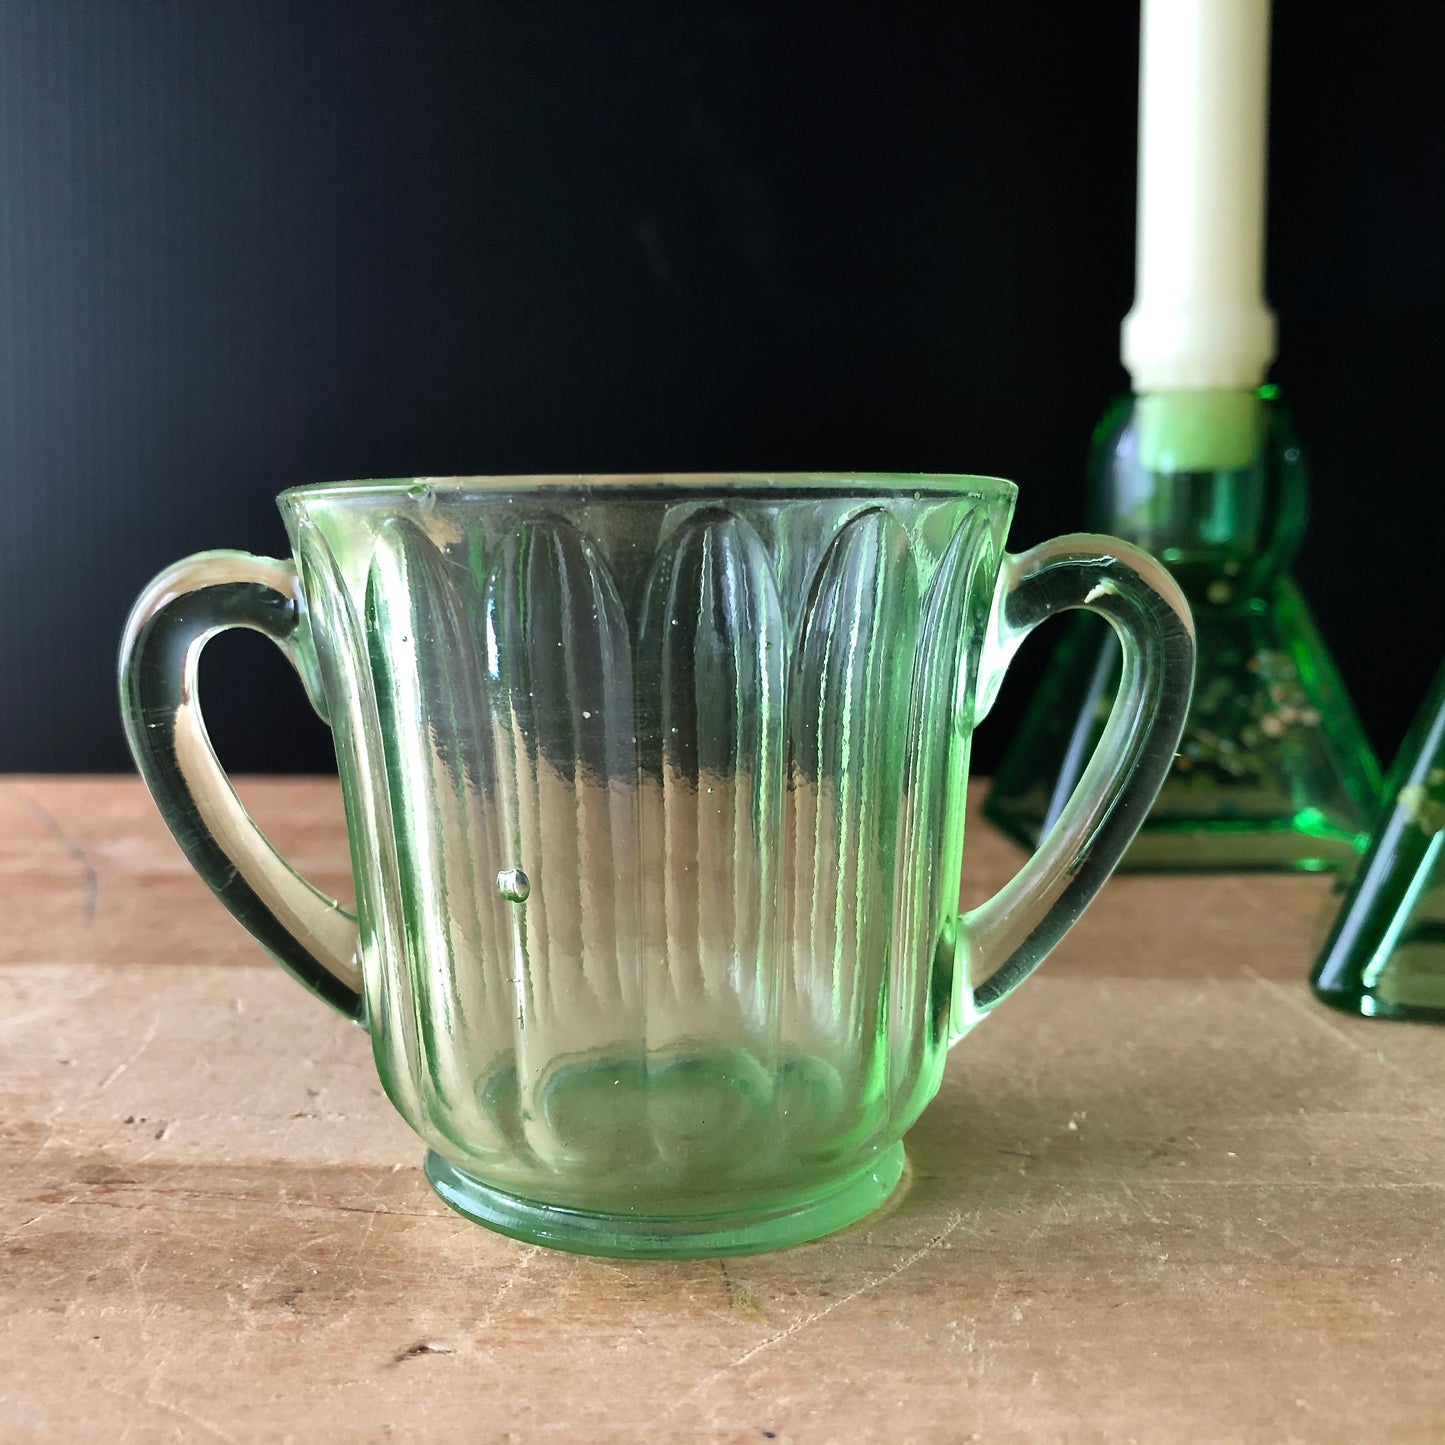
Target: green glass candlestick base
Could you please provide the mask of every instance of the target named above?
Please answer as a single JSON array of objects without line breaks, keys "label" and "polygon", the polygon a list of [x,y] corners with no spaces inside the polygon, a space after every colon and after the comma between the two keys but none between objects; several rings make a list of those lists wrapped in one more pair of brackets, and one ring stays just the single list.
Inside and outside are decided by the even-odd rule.
[{"label": "green glass candlestick base", "polygon": [[1361,1015],[1445,1021],[1445,829],[1445,671],[1443,667],[1391,771],[1385,787],[1386,807],[1375,829],[1367,853],[1314,970],[1312,984],[1319,999],[1333,1006]]},{"label": "green glass candlestick base", "polygon": [[[1171,773],[1121,866],[1135,870],[1331,869],[1358,854],[1380,796],[1379,766],[1304,600],[1286,571],[1303,529],[1306,506],[1304,470],[1287,416],[1272,386],[1255,392],[1177,393],[1128,398],[1113,409],[1096,434],[1090,477],[1090,513],[1112,531],[1145,547],[1167,564],[1190,600],[1197,628],[1198,664],[1192,708]],[[1067,633],[999,770],[984,810],[995,824],[1029,848],[1047,830],[1087,762],[1118,685],[1117,648],[1103,629],[1076,625]]]}]

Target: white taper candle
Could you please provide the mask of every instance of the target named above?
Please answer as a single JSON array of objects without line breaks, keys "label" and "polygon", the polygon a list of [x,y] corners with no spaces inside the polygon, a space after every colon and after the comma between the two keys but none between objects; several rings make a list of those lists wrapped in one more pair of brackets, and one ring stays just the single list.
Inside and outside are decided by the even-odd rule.
[{"label": "white taper candle", "polygon": [[1249,388],[1259,385],[1274,354],[1276,324],[1262,297],[1263,200],[1270,0],[1142,0],[1136,296],[1122,329],[1122,356],[1138,392]]}]

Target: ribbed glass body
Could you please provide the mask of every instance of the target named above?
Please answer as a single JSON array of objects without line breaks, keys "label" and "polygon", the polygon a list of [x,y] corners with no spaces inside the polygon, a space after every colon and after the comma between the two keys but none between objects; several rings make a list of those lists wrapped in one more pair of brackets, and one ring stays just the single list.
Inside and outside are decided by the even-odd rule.
[{"label": "ribbed glass body", "polygon": [[388,1095],[438,1156],[497,1189],[572,1209],[704,1213],[763,1208],[858,1171],[899,1139],[936,1087],[946,1043],[966,770],[974,693],[1012,491],[732,490],[723,502],[692,489],[551,487],[482,504],[464,488],[419,486],[394,493],[312,492],[285,503],[338,747],[355,857],[367,1017]]}]

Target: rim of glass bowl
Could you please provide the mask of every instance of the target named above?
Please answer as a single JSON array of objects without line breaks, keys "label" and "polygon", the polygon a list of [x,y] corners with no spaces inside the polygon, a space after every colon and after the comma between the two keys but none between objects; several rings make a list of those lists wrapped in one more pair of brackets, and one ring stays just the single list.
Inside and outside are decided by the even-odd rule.
[{"label": "rim of glass bowl", "polygon": [[869,491],[953,496],[979,494],[1012,500],[1017,494],[1017,485],[1005,479],[981,475],[885,472],[698,472],[455,476],[387,478],[323,482],[299,485],[283,491],[277,500],[283,504],[357,497],[375,498],[432,492],[455,492],[485,494],[534,493],[552,489],[607,491],[687,490],[701,492],[844,492]]}]

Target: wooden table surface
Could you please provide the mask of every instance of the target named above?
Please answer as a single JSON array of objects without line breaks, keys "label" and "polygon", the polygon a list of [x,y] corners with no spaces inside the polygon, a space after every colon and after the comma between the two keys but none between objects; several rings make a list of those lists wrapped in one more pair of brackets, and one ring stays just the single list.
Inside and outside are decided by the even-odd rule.
[{"label": "wooden table surface", "polygon": [[[421,1178],[421,1149],[381,1095],[363,1033],[310,999],[263,956],[190,872],[135,780],[9,778],[0,792],[0,1440],[913,1441],[1438,1441],[1445,1438],[1445,1295],[1441,1281],[1445,1140],[1445,1030],[1340,1017],[1315,1005],[1303,981],[1331,899],[1322,877],[1116,878],[1037,978],[956,1052],[939,1096],[910,1135],[907,1183],[883,1212],[832,1239],[771,1256],[681,1263],[619,1263],[555,1254],[490,1234],[442,1207]],[[331,782],[248,780],[241,791],[283,850],[321,887],[348,892],[339,803]],[[978,823],[969,832],[968,892],[987,892],[1017,866],[1017,851]]]}]

